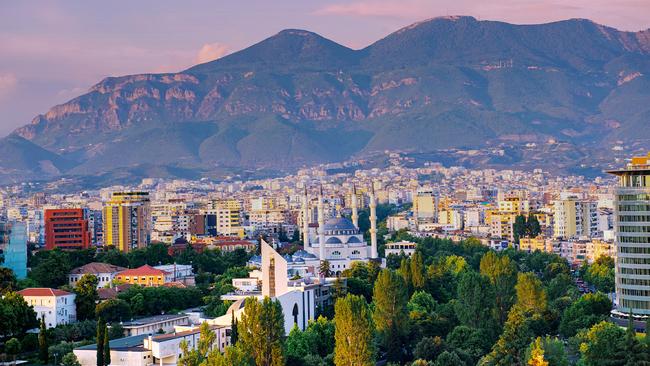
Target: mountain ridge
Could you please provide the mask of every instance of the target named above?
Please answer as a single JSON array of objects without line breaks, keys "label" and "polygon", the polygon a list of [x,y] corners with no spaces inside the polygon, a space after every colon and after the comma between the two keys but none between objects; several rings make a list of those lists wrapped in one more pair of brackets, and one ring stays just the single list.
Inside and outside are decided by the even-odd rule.
[{"label": "mountain ridge", "polygon": [[[176,167],[205,173],[223,166],[246,168],[287,168],[322,162],[339,161],[377,151],[396,149],[418,152],[455,148],[483,148],[505,143],[543,143],[549,140],[565,140],[576,146],[613,145],[616,139],[649,139],[650,134],[642,131],[650,114],[650,81],[650,31],[624,32],[580,18],[537,25],[519,25],[462,16],[433,18],[404,27],[361,49],[353,50],[307,30],[287,29],[233,54],[174,73],[132,75],[106,78],[90,88],[88,92],[49,110],[11,133],[48,152],[60,168],[48,170],[47,177],[102,174],[115,169],[146,164]],[[17,156],[36,147],[3,138],[0,144]],[[24,176],[33,176],[36,172],[23,165]]]}]

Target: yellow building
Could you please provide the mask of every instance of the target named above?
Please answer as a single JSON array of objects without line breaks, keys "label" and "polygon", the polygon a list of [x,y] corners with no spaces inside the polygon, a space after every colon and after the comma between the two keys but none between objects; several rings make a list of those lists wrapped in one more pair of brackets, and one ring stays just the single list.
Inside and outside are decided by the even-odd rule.
[{"label": "yellow building", "polygon": [[104,246],[112,246],[123,252],[127,252],[133,249],[142,248],[148,245],[150,239],[151,229],[151,223],[150,202],[148,192],[114,192],[108,202],[104,203],[103,214]]},{"label": "yellow building", "polygon": [[148,265],[144,265],[140,267],[132,269],[128,269],[119,273],[115,276],[115,280],[121,283],[137,285],[148,287],[156,287],[161,286],[170,281],[170,273],[155,268]]},{"label": "yellow building", "polygon": [[513,212],[492,212],[489,216],[489,221],[485,221],[490,225],[490,233],[491,237],[497,238],[501,238],[505,239],[514,240],[513,233],[513,225],[515,221],[517,214]]},{"label": "yellow building", "polygon": [[539,236],[534,238],[520,238],[519,245],[519,249],[523,251],[533,252],[537,250],[544,252],[553,253],[553,245],[551,240],[546,238],[542,236]]}]

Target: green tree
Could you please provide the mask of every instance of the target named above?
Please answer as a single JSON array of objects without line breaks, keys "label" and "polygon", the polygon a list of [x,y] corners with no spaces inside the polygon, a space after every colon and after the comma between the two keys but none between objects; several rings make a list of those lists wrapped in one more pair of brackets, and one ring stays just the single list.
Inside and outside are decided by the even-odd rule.
[{"label": "green tree", "polygon": [[408,296],[405,283],[403,278],[393,271],[386,269],[380,272],[374,287],[373,296],[374,309],[373,318],[377,333],[382,344],[387,353],[387,357],[389,361],[401,361],[403,357],[403,345],[409,330],[408,325],[408,315],[407,311]]},{"label": "green tree", "polygon": [[502,325],[505,322],[510,308],[514,302],[515,292],[515,285],[517,281],[517,270],[515,265],[507,255],[499,256],[493,251],[489,251],[481,258],[480,265],[480,273],[490,279],[495,291],[495,306],[497,314],[497,318]]},{"label": "green tree", "polygon": [[330,262],[326,260],[324,260],[320,262],[319,269],[319,275],[323,277],[331,277]]},{"label": "green tree", "polygon": [[520,238],[525,237],[527,232],[526,217],[523,215],[517,215],[513,224],[513,235],[515,243],[519,243]]},{"label": "green tree", "polygon": [[254,298],[246,299],[244,312],[238,325],[239,338],[238,343],[244,352],[251,355],[257,366],[279,366],[284,364],[283,345],[281,344],[285,334],[284,327],[284,318],[281,305],[278,301],[266,297],[261,302]]},{"label": "green tree", "polygon": [[319,340],[317,344],[317,352],[320,357],[326,357],[334,352],[335,342],[335,332],[334,321],[328,319],[320,315],[316,320],[309,323],[306,332],[314,334],[314,338]]},{"label": "green tree", "polygon": [[57,249],[49,251],[47,257],[34,266],[29,273],[29,277],[36,281],[41,287],[56,288],[60,287],[68,282],[68,272],[72,269],[70,259],[67,253]]},{"label": "green tree", "polygon": [[422,290],[425,286],[425,268],[423,262],[422,254],[417,250],[412,256],[409,262],[410,266],[410,278],[412,286],[414,290]]},{"label": "green tree", "polygon": [[466,363],[461,360],[458,355],[454,352],[444,351],[439,355],[434,364],[434,366],[466,366]]},{"label": "green tree", "polygon": [[101,366],[105,365],[104,360],[104,341],[105,335],[104,337],[105,323],[101,317],[97,319],[96,330],[96,365]]},{"label": "green tree", "polygon": [[45,323],[45,318],[44,314],[41,318],[39,332],[38,336],[39,350],[39,358],[42,363],[47,364],[49,360],[48,347],[47,335],[47,331]]},{"label": "green tree", "polygon": [[444,341],[441,337],[437,336],[435,337],[424,337],[414,346],[413,354],[416,359],[420,359],[429,361],[433,361],[443,352],[447,349],[446,345]]},{"label": "green tree", "polygon": [[84,274],[75,286],[74,291],[76,295],[75,300],[76,307],[79,320],[91,319],[94,317],[96,304],[99,299],[97,291],[97,286],[99,282],[96,276],[92,274]]},{"label": "green tree", "polygon": [[304,360],[307,355],[313,354],[317,354],[317,345],[320,340],[317,337],[316,333],[305,331],[301,331],[295,324],[286,340],[286,350],[287,364],[288,366],[304,364]]},{"label": "green tree", "polygon": [[106,324],[105,322],[104,327],[102,332],[103,334],[103,350],[104,354],[103,359],[105,365],[110,365],[111,361],[110,348],[110,341],[108,329]]},{"label": "green tree", "polygon": [[95,309],[95,313],[97,317],[101,317],[108,322],[118,322],[124,320],[130,319],[132,315],[131,308],[128,302],[121,299],[110,299],[100,303],[96,305]]},{"label": "green tree", "polygon": [[27,304],[22,296],[15,292],[8,292],[0,297],[0,325],[0,338],[8,337],[16,335],[22,335],[28,330],[37,326],[38,322],[33,308]]},{"label": "green tree", "polygon": [[536,216],[532,213],[530,213],[526,221],[526,235],[530,237],[537,237],[541,232],[541,227],[539,221]]},{"label": "green tree", "polygon": [[81,366],[81,365],[76,356],[73,352],[68,352],[62,359],[62,365],[65,366]]},{"label": "green tree", "polygon": [[235,313],[234,311],[230,314],[232,314],[231,323],[231,336],[230,341],[231,345],[236,345],[238,341],[238,321],[236,317],[235,318]]},{"label": "green tree", "polygon": [[17,280],[13,271],[9,268],[4,267],[0,267],[0,296],[6,293],[11,291],[15,291],[17,287]]},{"label": "green tree", "polygon": [[515,287],[517,299],[515,306],[518,311],[541,314],[546,310],[548,305],[547,300],[546,291],[541,281],[531,272],[519,273],[517,277],[517,283]]},{"label": "green tree", "polygon": [[371,313],[365,300],[359,296],[349,294],[345,297],[338,300],[335,305],[335,342],[334,363],[338,366],[374,366],[373,327]]},{"label": "green tree", "polygon": [[560,334],[567,338],[575,336],[580,329],[587,329],[600,322],[608,318],[611,310],[611,301],[606,295],[600,292],[589,293],[582,296],[565,310],[561,318],[559,329]]},{"label": "green tree", "polygon": [[458,300],[456,303],[456,308],[459,321],[464,325],[475,328],[490,327],[496,326],[494,319],[494,309],[495,299],[494,290],[488,278],[474,271],[469,271],[461,275],[458,287]]},{"label": "green tree", "polygon": [[614,262],[613,258],[606,256],[601,256],[592,264],[587,266],[586,271],[583,270],[584,274],[584,279],[595,286],[600,291],[607,293],[613,292],[614,290],[615,279],[614,268]]},{"label": "green tree", "polygon": [[625,361],[624,347],[623,342],[625,338],[625,331],[616,325],[605,321],[595,325],[588,330],[578,335],[580,342],[579,348],[584,364],[590,366],[598,366],[623,365]]},{"label": "green tree", "polygon": [[509,313],[508,319],[505,324],[503,332],[493,347],[491,352],[481,360],[480,365],[484,366],[507,365],[522,365],[525,361],[525,352],[534,334],[530,328],[530,321],[527,314],[514,310]]},{"label": "green tree", "polygon": [[21,345],[20,341],[16,338],[10,338],[5,344],[5,352],[8,354],[12,356],[14,364],[16,363],[16,359],[17,355],[21,352]]}]

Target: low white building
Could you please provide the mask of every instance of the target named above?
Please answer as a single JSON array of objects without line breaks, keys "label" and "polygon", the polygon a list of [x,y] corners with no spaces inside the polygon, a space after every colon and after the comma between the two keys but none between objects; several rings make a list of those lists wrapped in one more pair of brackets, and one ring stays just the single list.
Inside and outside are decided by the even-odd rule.
[{"label": "low white building", "polygon": [[46,288],[28,288],[17,292],[23,297],[27,304],[33,307],[38,319],[45,318],[45,324],[47,328],[52,328],[58,325],[74,323],[77,319],[76,315],[75,294],[56,289]]},{"label": "low white building", "polygon": [[405,241],[399,241],[401,242],[385,243],[385,253],[386,257],[391,254],[398,255],[402,253],[410,257],[414,254],[417,246],[417,244],[413,242]]},{"label": "low white building", "polygon": [[77,285],[76,284],[84,275],[88,274],[96,276],[98,280],[97,288],[102,288],[110,286],[116,275],[120,272],[126,270],[126,268],[106,263],[94,262],[71,270],[68,276],[69,285],[73,287]]},{"label": "low white building", "polygon": [[157,333],[161,330],[166,333],[173,331],[176,326],[190,325],[189,316],[185,314],[173,315],[175,314],[165,314],[163,315],[158,315],[134,320],[122,323],[125,336],[132,336],[146,334],[153,334]]}]

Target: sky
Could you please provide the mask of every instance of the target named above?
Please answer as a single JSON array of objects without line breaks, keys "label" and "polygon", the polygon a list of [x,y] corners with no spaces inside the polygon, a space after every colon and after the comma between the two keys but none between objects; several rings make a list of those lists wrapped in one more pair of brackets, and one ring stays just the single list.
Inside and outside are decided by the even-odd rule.
[{"label": "sky", "polygon": [[17,127],[29,123],[36,115],[45,113],[52,106],[63,103],[81,94],[105,77],[139,73],[176,72],[198,63],[210,61],[244,48],[287,28],[307,29],[351,48],[362,48],[402,27],[431,17],[451,15],[470,15],[482,20],[497,20],[520,24],[542,23],[572,18],[585,18],[623,30],[636,31],[650,28],[650,0],[361,0],[211,0],[126,0],[92,1],[85,0],[45,1],[20,0],[16,1],[0,1],[0,136],[4,136]]}]

